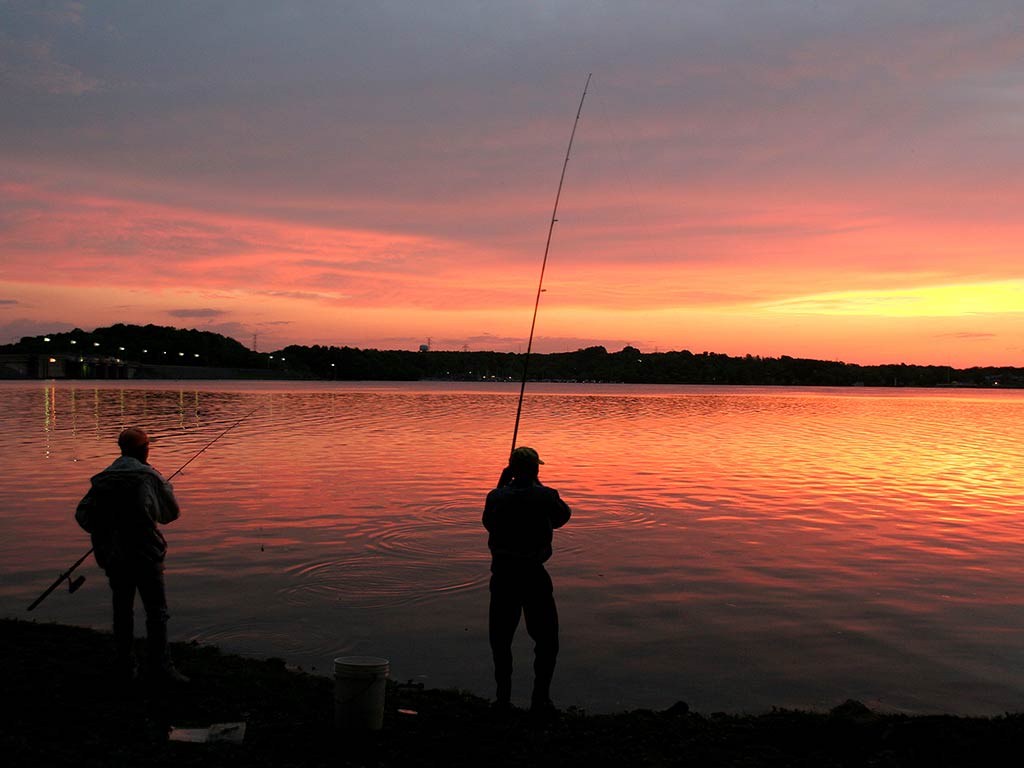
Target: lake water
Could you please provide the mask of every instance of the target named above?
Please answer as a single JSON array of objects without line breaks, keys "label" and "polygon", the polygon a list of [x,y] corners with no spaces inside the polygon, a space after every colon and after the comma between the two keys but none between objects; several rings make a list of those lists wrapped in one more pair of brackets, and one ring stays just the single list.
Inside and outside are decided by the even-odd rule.
[{"label": "lake water", "polygon": [[[546,461],[541,480],[560,490],[574,516],[556,535],[551,571],[562,622],[562,648],[553,691],[556,702],[602,712],[686,702],[699,711],[758,712],[776,706],[826,709],[850,697],[890,710],[988,715],[1020,710],[1024,701],[1024,392],[530,384],[518,444],[535,446]],[[172,639],[212,642],[229,651],[284,659],[328,675],[335,655],[366,654],[390,658],[393,678],[493,695],[486,624],[488,564],[482,505],[508,454],[518,392],[515,385],[434,383],[4,382],[0,384],[0,609],[3,615],[108,628],[109,610],[106,580],[90,558],[80,571],[89,579],[78,593],[55,592],[31,615],[24,607],[90,546],[72,514],[91,477],[116,457],[115,435],[126,425],[142,425],[154,437],[150,461],[168,476],[217,435],[256,409],[173,480],[183,517],[166,528]],[[521,627],[516,643],[515,701],[528,701],[532,646]]]}]

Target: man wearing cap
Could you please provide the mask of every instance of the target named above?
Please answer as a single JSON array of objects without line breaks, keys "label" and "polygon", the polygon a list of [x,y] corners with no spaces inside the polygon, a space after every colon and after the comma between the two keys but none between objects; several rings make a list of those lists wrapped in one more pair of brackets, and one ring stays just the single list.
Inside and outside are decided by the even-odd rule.
[{"label": "man wearing cap", "polygon": [[122,454],[107,469],[91,478],[91,487],[78,506],[75,517],[80,526],[90,534],[96,562],[106,572],[113,595],[113,627],[117,669],[122,681],[135,679],[137,669],[134,653],[134,606],[136,590],[141,597],[146,614],[148,671],[156,682],[188,682],[187,678],[176,670],[169,656],[167,638],[168,615],[164,577],[165,540],[157,525],[171,523],[179,517],[179,507],[170,484],[148,463],[149,439],[145,431],[134,427],[123,430],[117,439]]},{"label": "man wearing cap", "polygon": [[525,616],[527,632],[535,642],[534,685],[531,700],[531,710],[551,710],[550,687],[559,648],[558,635],[558,619],[551,579],[543,564],[551,557],[553,530],[562,526],[570,519],[571,511],[555,489],[542,485],[538,479],[539,467],[543,462],[534,448],[518,447],[512,453],[508,465],[502,472],[497,488],[487,494],[482,523],[489,533],[488,545],[492,555],[490,590],[489,635],[494,663],[498,706],[508,707],[511,699],[512,655],[511,646],[521,615]]}]

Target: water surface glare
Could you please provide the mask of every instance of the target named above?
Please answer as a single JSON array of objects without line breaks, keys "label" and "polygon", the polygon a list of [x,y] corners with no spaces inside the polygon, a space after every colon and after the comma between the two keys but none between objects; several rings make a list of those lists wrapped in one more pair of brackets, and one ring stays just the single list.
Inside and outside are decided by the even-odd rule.
[{"label": "water surface glare", "polygon": [[[852,697],[889,710],[987,715],[1020,710],[1024,695],[1024,546],[1019,515],[1024,501],[1024,391],[813,389],[544,384],[528,386],[519,443],[537,447],[546,462],[541,479],[560,490],[575,514],[556,536],[552,572],[563,630],[554,688],[555,702],[600,711],[666,706],[683,699],[698,711],[763,711],[773,706],[825,709]],[[392,677],[493,695],[486,623],[489,556],[479,514],[509,449],[519,387],[493,383],[0,382],[0,607],[4,615],[108,628],[109,599],[104,577],[90,559],[81,570],[89,579],[79,593],[55,592],[31,615],[24,607],[90,546],[72,514],[91,477],[114,459],[116,434],[126,425],[144,426],[154,437],[150,461],[167,476],[226,428],[258,409],[173,479],[183,518],[166,528],[171,638],[217,643],[227,651],[278,657],[328,675],[334,656],[357,653],[391,658]],[[521,626],[516,643],[515,701],[528,700],[532,645]]]}]

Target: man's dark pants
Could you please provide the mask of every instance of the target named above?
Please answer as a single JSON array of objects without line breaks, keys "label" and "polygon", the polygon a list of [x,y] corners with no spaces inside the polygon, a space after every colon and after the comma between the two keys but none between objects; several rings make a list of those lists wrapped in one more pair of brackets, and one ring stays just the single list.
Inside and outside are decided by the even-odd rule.
[{"label": "man's dark pants", "polygon": [[113,597],[113,629],[117,663],[122,672],[133,675],[135,667],[134,647],[134,606],[136,591],[141,598],[146,616],[147,642],[147,664],[155,671],[164,671],[170,664],[167,643],[167,622],[169,617],[166,598],[163,563],[110,563],[106,570]]},{"label": "man's dark pants", "polygon": [[521,616],[525,617],[526,628],[535,645],[533,704],[540,705],[550,701],[550,686],[559,649],[558,632],[558,618],[551,579],[542,564],[503,566],[495,564],[490,583],[489,636],[493,656],[498,703],[510,702],[513,659],[511,647]]}]

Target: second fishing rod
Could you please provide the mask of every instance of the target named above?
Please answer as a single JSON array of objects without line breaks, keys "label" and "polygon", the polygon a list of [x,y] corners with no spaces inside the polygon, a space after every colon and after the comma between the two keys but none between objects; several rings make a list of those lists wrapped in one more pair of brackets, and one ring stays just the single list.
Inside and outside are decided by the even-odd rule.
[{"label": "second fishing rod", "polygon": [[557,221],[557,212],[575,135],[582,111],[583,105],[591,79],[593,73],[588,73],[575,118],[569,140],[556,193],[552,215],[550,220],[540,275],[537,290],[526,354],[524,360],[522,377],[510,453],[514,451],[516,447],[527,380],[529,363],[539,307],[547,261],[553,236],[554,226]]},{"label": "second fishing rod", "polygon": [[[84,575],[72,580],[70,577],[95,549],[91,547],[65,571],[61,573],[53,583],[28,606],[27,610],[32,611],[67,579],[69,587],[69,592],[74,593],[81,587],[85,580]],[[186,467],[227,434],[257,412],[263,406],[257,406],[225,429],[196,452],[183,464],[169,476],[165,479],[168,482],[183,471]]]}]

